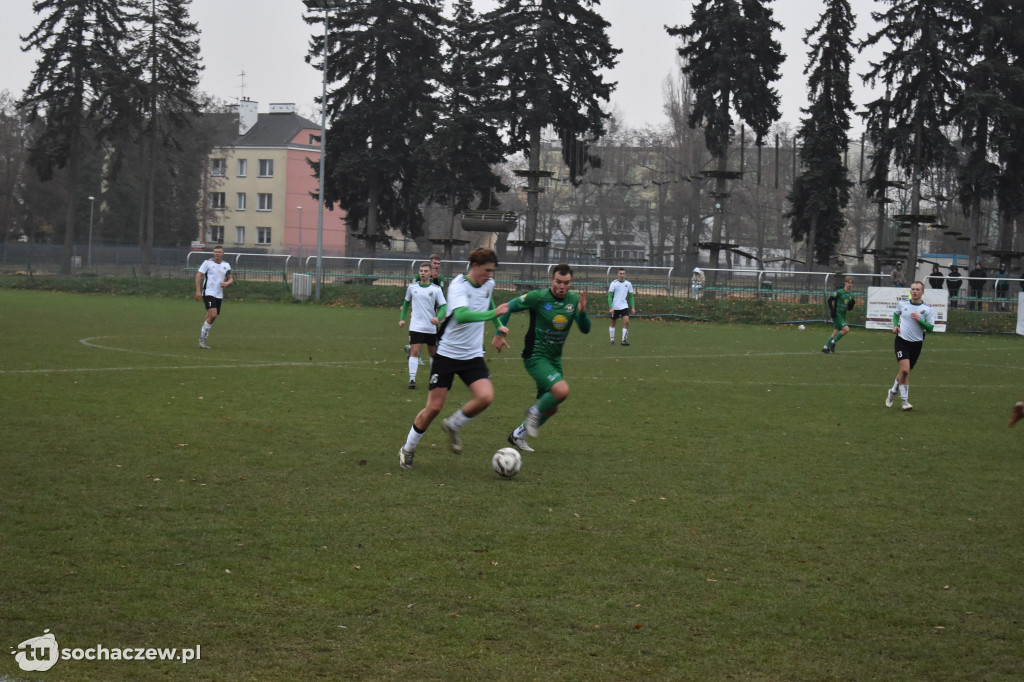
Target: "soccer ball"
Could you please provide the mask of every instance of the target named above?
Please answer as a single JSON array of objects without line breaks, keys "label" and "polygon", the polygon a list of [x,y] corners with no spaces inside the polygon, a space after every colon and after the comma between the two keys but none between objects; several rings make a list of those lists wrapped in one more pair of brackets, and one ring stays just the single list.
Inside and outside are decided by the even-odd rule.
[{"label": "soccer ball", "polygon": [[799,331],[800,330],[805,330],[805,325],[802,324],[798,326]]},{"label": "soccer ball", "polygon": [[516,475],[520,470],[522,462],[521,455],[516,449],[510,447],[506,447],[497,451],[492,458],[492,467],[496,473],[505,478],[510,478]]}]

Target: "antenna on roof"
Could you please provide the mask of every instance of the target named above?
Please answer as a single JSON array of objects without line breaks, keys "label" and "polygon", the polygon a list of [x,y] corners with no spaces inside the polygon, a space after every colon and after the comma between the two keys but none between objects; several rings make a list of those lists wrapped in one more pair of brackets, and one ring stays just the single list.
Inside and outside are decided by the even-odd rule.
[{"label": "antenna on roof", "polygon": [[245,99],[244,93],[245,83],[245,78],[246,74],[243,68],[239,75],[240,81],[239,89],[240,91],[240,101]]}]

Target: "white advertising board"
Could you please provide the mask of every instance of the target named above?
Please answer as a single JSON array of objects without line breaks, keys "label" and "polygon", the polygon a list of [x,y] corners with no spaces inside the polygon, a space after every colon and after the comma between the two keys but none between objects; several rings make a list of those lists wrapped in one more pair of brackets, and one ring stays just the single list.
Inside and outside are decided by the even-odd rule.
[{"label": "white advertising board", "polygon": [[[868,287],[865,329],[880,329],[891,331],[893,315],[900,300],[909,300],[910,296],[909,287]],[[934,332],[945,332],[948,316],[948,291],[944,289],[936,289],[926,288],[923,295],[923,301],[929,305],[935,311],[935,323]]]},{"label": "white advertising board", "polygon": [[1017,309],[1018,313],[1016,333],[1020,335],[1024,335],[1024,290],[1018,294],[1018,305]]}]

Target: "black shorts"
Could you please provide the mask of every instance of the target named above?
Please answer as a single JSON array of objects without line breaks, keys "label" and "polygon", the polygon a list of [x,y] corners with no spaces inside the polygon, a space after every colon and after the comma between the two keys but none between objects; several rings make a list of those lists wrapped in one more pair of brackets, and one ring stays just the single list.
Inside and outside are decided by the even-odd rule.
[{"label": "black shorts", "polygon": [[410,331],[409,334],[409,345],[425,344],[431,347],[436,347],[437,343],[437,337],[436,333],[429,333]]},{"label": "black shorts", "polygon": [[915,366],[923,347],[923,341],[908,341],[897,335],[895,339],[894,348],[896,358],[898,362],[904,359],[909,359],[911,370]]},{"label": "black shorts", "polygon": [[220,314],[222,299],[221,298],[205,295],[203,298],[204,307],[208,310],[211,309],[216,309],[219,315]]},{"label": "black shorts", "polygon": [[480,379],[490,379],[489,369],[483,357],[475,358],[468,360],[457,360],[439,354],[434,357],[428,390],[432,390],[436,388],[451,389],[454,377],[458,376],[468,387]]},{"label": "black shorts", "polygon": [[622,317],[629,317],[630,313],[630,309],[628,307],[626,308],[614,310],[612,316],[612,321],[617,320]]}]

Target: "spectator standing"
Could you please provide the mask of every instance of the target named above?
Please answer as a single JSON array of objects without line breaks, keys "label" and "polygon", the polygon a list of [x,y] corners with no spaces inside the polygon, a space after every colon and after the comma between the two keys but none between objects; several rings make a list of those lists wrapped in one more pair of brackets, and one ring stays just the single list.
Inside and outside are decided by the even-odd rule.
[{"label": "spectator standing", "polygon": [[950,271],[946,279],[946,284],[949,294],[950,309],[958,308],[959,291],[962,285],[962,281],[960,273],[955,262],[951,267]]},{"label": "spectator standing", "polygon": [[898,287],[903,287],[907,285],[901,262],[897,262],[890,275],[891,277],[891,286]]},{"label": "spectator standing", "polygon": [[987,276],[987,272],[983,267],[979,259],[974,268],[968,274],[968,282],[970,295],[969,310],[982,310],[981,300]]},{"label": "spectator standing", "polygon": [[1010,286],[1006,263],[1000,265],[999,271],[994,276],[996,277],[995,290],[997,299],[1004,299],[997,302],[998,310],[1002,311],[1006,310],[1006,299],[1008,298],[1009,284]]},{"label": "spectator standing", "polygon": [[929,285],[933,289],[943,289],[945,279],[940,270],[938,265],[935,264],[931,273],[928,278]]}]

